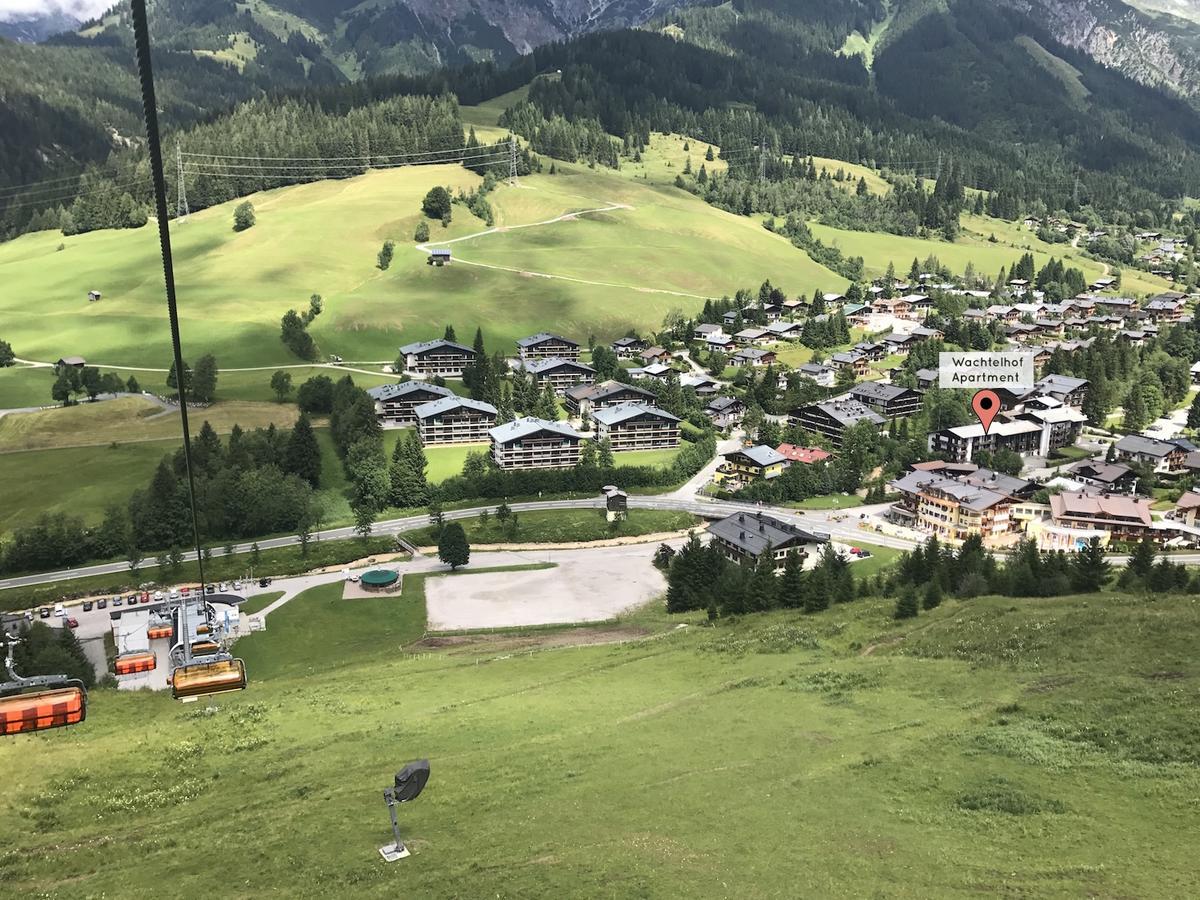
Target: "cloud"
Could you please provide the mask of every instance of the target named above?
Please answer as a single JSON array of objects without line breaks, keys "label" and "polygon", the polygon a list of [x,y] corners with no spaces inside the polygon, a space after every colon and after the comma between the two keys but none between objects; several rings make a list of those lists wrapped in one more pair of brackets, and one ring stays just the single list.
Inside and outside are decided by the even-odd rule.
[{"label": "cloud", "polygon": [[0,21],[19,21],[43,15],[60,12],[69,14],[80,20],[86,20],[97,16],[113,5],[115,0],[0,0]]}]

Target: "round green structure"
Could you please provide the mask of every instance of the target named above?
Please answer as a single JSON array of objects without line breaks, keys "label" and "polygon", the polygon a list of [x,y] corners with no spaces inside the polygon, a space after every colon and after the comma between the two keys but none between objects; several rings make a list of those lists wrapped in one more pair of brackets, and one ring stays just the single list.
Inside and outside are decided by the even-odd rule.
[{"label": "round green structure", "polygon": [[384,569],[375,569],[364,573],[360,579],[360,583],[365,590],[384,590],[394,585],[399,580],[399,575],[396,571]]}]

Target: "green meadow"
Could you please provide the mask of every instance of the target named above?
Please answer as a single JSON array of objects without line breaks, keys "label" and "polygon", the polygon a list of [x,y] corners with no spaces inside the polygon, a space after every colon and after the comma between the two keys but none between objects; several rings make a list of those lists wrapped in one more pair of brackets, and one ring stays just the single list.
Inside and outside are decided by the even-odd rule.
[{"label": "green meadow", "polygon": [[[422,640],[424,612],[419,585],[397,597],[343,601],[337,585],[310,590],[271,615],[264,630],[238,643],[251,680],[248,691],[181,706],[162,694],[95,690],[82,726],[0,742],[6,789],[0,797],[5,889],[14,896],[97,897],[289,896],[552,897],[1187,897],[1200,891],[1193,842],[1200,748],[1192,639],[1200,609],[1190,598],[1132,598],[1109,594],[1031,601],[985,598],[947,604],[906,624],[891,621],[891,602],[862,601],[812,616],[781,612],[706,626],[702,614],[671,617],[654,608],[593,628]],[[412,858],[387,865],[376,850],[392,838],[381,791],[405,762],[428,757],[432,776],[423,794],[398,812]]]}]

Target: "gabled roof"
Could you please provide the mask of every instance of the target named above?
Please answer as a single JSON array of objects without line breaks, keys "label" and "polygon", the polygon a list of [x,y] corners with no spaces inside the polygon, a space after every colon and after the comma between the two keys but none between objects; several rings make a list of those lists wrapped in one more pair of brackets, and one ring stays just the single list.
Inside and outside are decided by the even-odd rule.
[{"label": "gabled roof", "polygon": [[1089,479],[1109,485],[1115,484],[1122,479],[1132,475],[1133,470],[1128,466],[1116,463],[1092,460],[1083,460],[1072,465],[1068,470],[1075,476]]},{"label": "gabled roof", "polygon": [[1068,517],[1107,521],[1112,523],[1133,524],[1149,527],[1152,521],[1149,501],[1144,499],[1110,495],[1095,495],[1084,492],[1064,492],[1050,496],[1051,511],[1054,518]]},{"label": "gabled roof", "polygon": [[860,402],[855,400],[838,399],[815,404],[801,408],[798,412],[808,409],[816,409],[822,412],[844,427],[850,427],[863,420],[882,427],[887,421],[878,414]]},{"label": "gabled roof", "polygon": [[749,359],[756,360],[775,355],[772,351],[765,350],[757,348],[744,348],[735,353],[735,358]]},{"label": "gabled roof", "polygon": [[749,459],[756,465],[763,467],[787,461],[777,450],[765,445],[759,445],[749,448],[739,449],[723,454],[726,458],[739,455],[744,456]]},{"label": "gabled roof", "polygon": [[764,513],[735,513],[709,526],[709,533],[738,547],[749,555],[758,556],[769,547],[780,548],[786,544],[805,543],[827,543],[830,535],[808,531]]},{"label": "gabled roof", "polygon": [[642,397],[653,399],[653,393],[643,388],[613,380],[610,380],[590,385],[583,384],[572,387],[566,391],[566,396],[576,400],[586,400],[598,401],[619,393],[631,392]]},{"label": "gabled roof", "polygon": [[1009,501],[1009,497],[1006,493],[970,484],[964,481],[939,474],[920,471],[911,471],[892,482],[888,485],[901,493],[916,494],[932,491],[938,491],[951,497],[961,505],[978,512],[980,512]]},{"label": "gabled roof", "polygon": [[463,408],[495,417],[498,413],[495,407],[485,402],[462,397],[451,396],[419,405],[414,408],[414,414],[419,419],[423,419],[438,415],[456,409]]},{"label": "gabled roof", "polygon": [[547,431],[578,440],[582,437],[566,423],[541,419],[534,417],[523,417],[490,429],[489,434],[496,442],[503,444],[535,434],[542,431]]},{"label": "gabled roof", "polygon": [[803,447],[787,443],[783,443],[776,449],[783,457],[792,462],[798,462],[807,464],[821,461],[831,458],[831,454],[823,449],[812,447]]},{"label": "gabled roof", "polygon": [[597,410],[593,413],[593,418],[597,421],[609,426],[615,425],[643,415],[648,415],[675,422],[680,422],[679,418],[653,405],[632,403],[624,403]]},{"label": "gabled roof", "polygon": [[1165,457],[1184,448],[1172,442],[1158,440],[1140,435],[1125,435],[1115,445],[1117,451],[1132,454],[1159,457]]},{"label": "gabled roof", "polygon": [[454,392],[448,388],[427,382],[414,380],[401,383],[386,384],[366,389],[366,393],[374,400],[383,402],[400,399],[415,393],[423,392],[441,397],[451,397],[455,396]]},{"label": "gabled roof", "polygon": [[406,355],[416,354],[421,355],[436,350],[443,349],[452,350],[473,357],[475,354],[473,349],[453,341],[442,339],[411,343],[399,348],[400,352]]},{"label": "gabled roof", "polygon": [[578,343],[571,340],[552,333],[543,332],[517,340],[517,346],[521,348],[528,348],[549,341],[556,341],[564,343],[574,347],[580,347]]},{"label": "gabled roof", "polygon": [[877,382],[866,382],[853,386],[844,397],[860,400],[866,398],[883,402],[891,402],[905,395],[919,395],[917,391],[905,387]]},{"label": "gabled roof", "polygon": [[1035,388],[1044,393],[1053,392],[1070,393],[1088,386],[1087,379],[1078,378],[1057,374],[1052,374],[1044,377],[1035,383]]},{"label": "gabled roof", "polygon": [[555,357],[529,361],[525,366],[526,370],[535,375],[566,367],[576,371],[595,374],[595,369],[581,362]]},{"label": "gabled roof", "polygon": [[719,413],[743,405],[742,401],[735,397],[729,396],[718,396],[709,401],[705,408],[708,413]]}]

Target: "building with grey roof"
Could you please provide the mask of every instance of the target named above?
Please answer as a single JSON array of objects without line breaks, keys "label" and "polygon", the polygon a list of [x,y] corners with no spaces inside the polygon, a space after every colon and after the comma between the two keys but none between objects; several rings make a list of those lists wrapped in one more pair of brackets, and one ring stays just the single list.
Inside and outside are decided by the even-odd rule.
[{"label": "building with grey roof", "polygon": [[429,376],[436,376],[459,378],[466,367],[474,362],[475,354],[473,349],[453,341],[439,339],[408,344],[400,347],[399,352],[404,356],[406,371]]},{"label": "building with grey roof", "polygon": [[553,357],[536,359],[526,364],[525,368],[533,377],[535,384],[542,390],[548,383],[557,394],[562,395],[570,388],[577,385],[594,383],[596,374],[595,369],[575,360]]},{"label": "building with grey roof", "polygon": [[500,469],[529,468],[558,468],[574,466],[580,461],[582,437],[565,423],[530,417],[523,417],[492,428],[489,432],[493,460]]},{"label": "building with grey roof", "polygon": [[578,360],[580,355],[580,345],[576,342],[552,333],[544,332],[520,339],[516,342],[518,349],[519,357],[522,362],[529,362],[533,360],[555,358],[571,360]]},{"label": "building with grey roof", "polygon": [[385,384],[367,389],[367,393],[375,403],[376,414],[384,423],[403,424],[411,424],[415,422],[414,410],[417,406],[443,398],[455,396],[453,391],[448,388],[427,382],[414,380],[400,383]]},{"label": "building with grey roof", "polygon": [[483,442],[488,440],[490,430],[497,420],[497,409],[490,404],[464,397],[450,396],[417,406],[414,410],[419,435],[424,445]]},{"label": "building with grey roof", "polygon": [[868,423],[877,430],[881,430],[886,423],[886,419],[873,410],[857,400],[843,398],[812,404],[792,410],[789,414],[789,424],[798,425],[807,430],[823,436],[835,447],[840,447],[846,429],[864,422]]},{"label": "building with grey roof", "polygon": [[828,534],[808,531],[776,517],[763,513],[738,512],[711,524],[708,530],[712,542],[728,560],[738,563],[755,563],[768,552],[774,560],[776,572],[782,570],[789,555],[794,552],[800,556],[801,561],[810,565],[830,539]]},{"label": "building with grey roof", "polygon": [[580,384],[568,389],[564,394],[564,404],[573,415],[581,415],[600,409],[625,403],[653,403],[656,395],[644,388],[612,380],[608,380],[594,384]]},{"label": "building with grey roof", "polygon": [[922,394],[916,390],[895,385],[869,381],[853,386],[844,396],[834,400],[848,399],[858,402],[887,419],[892,419],[910,416],[920,410],[922,402]]},{"label": "building with grey roof", "polygon": [[613,452],[637,450],[664,449],[678,447],[680,440],[680,418],[652,405],[633,403],[627,403],[598,409],[594,414],[597,440],[609,439]]}]

